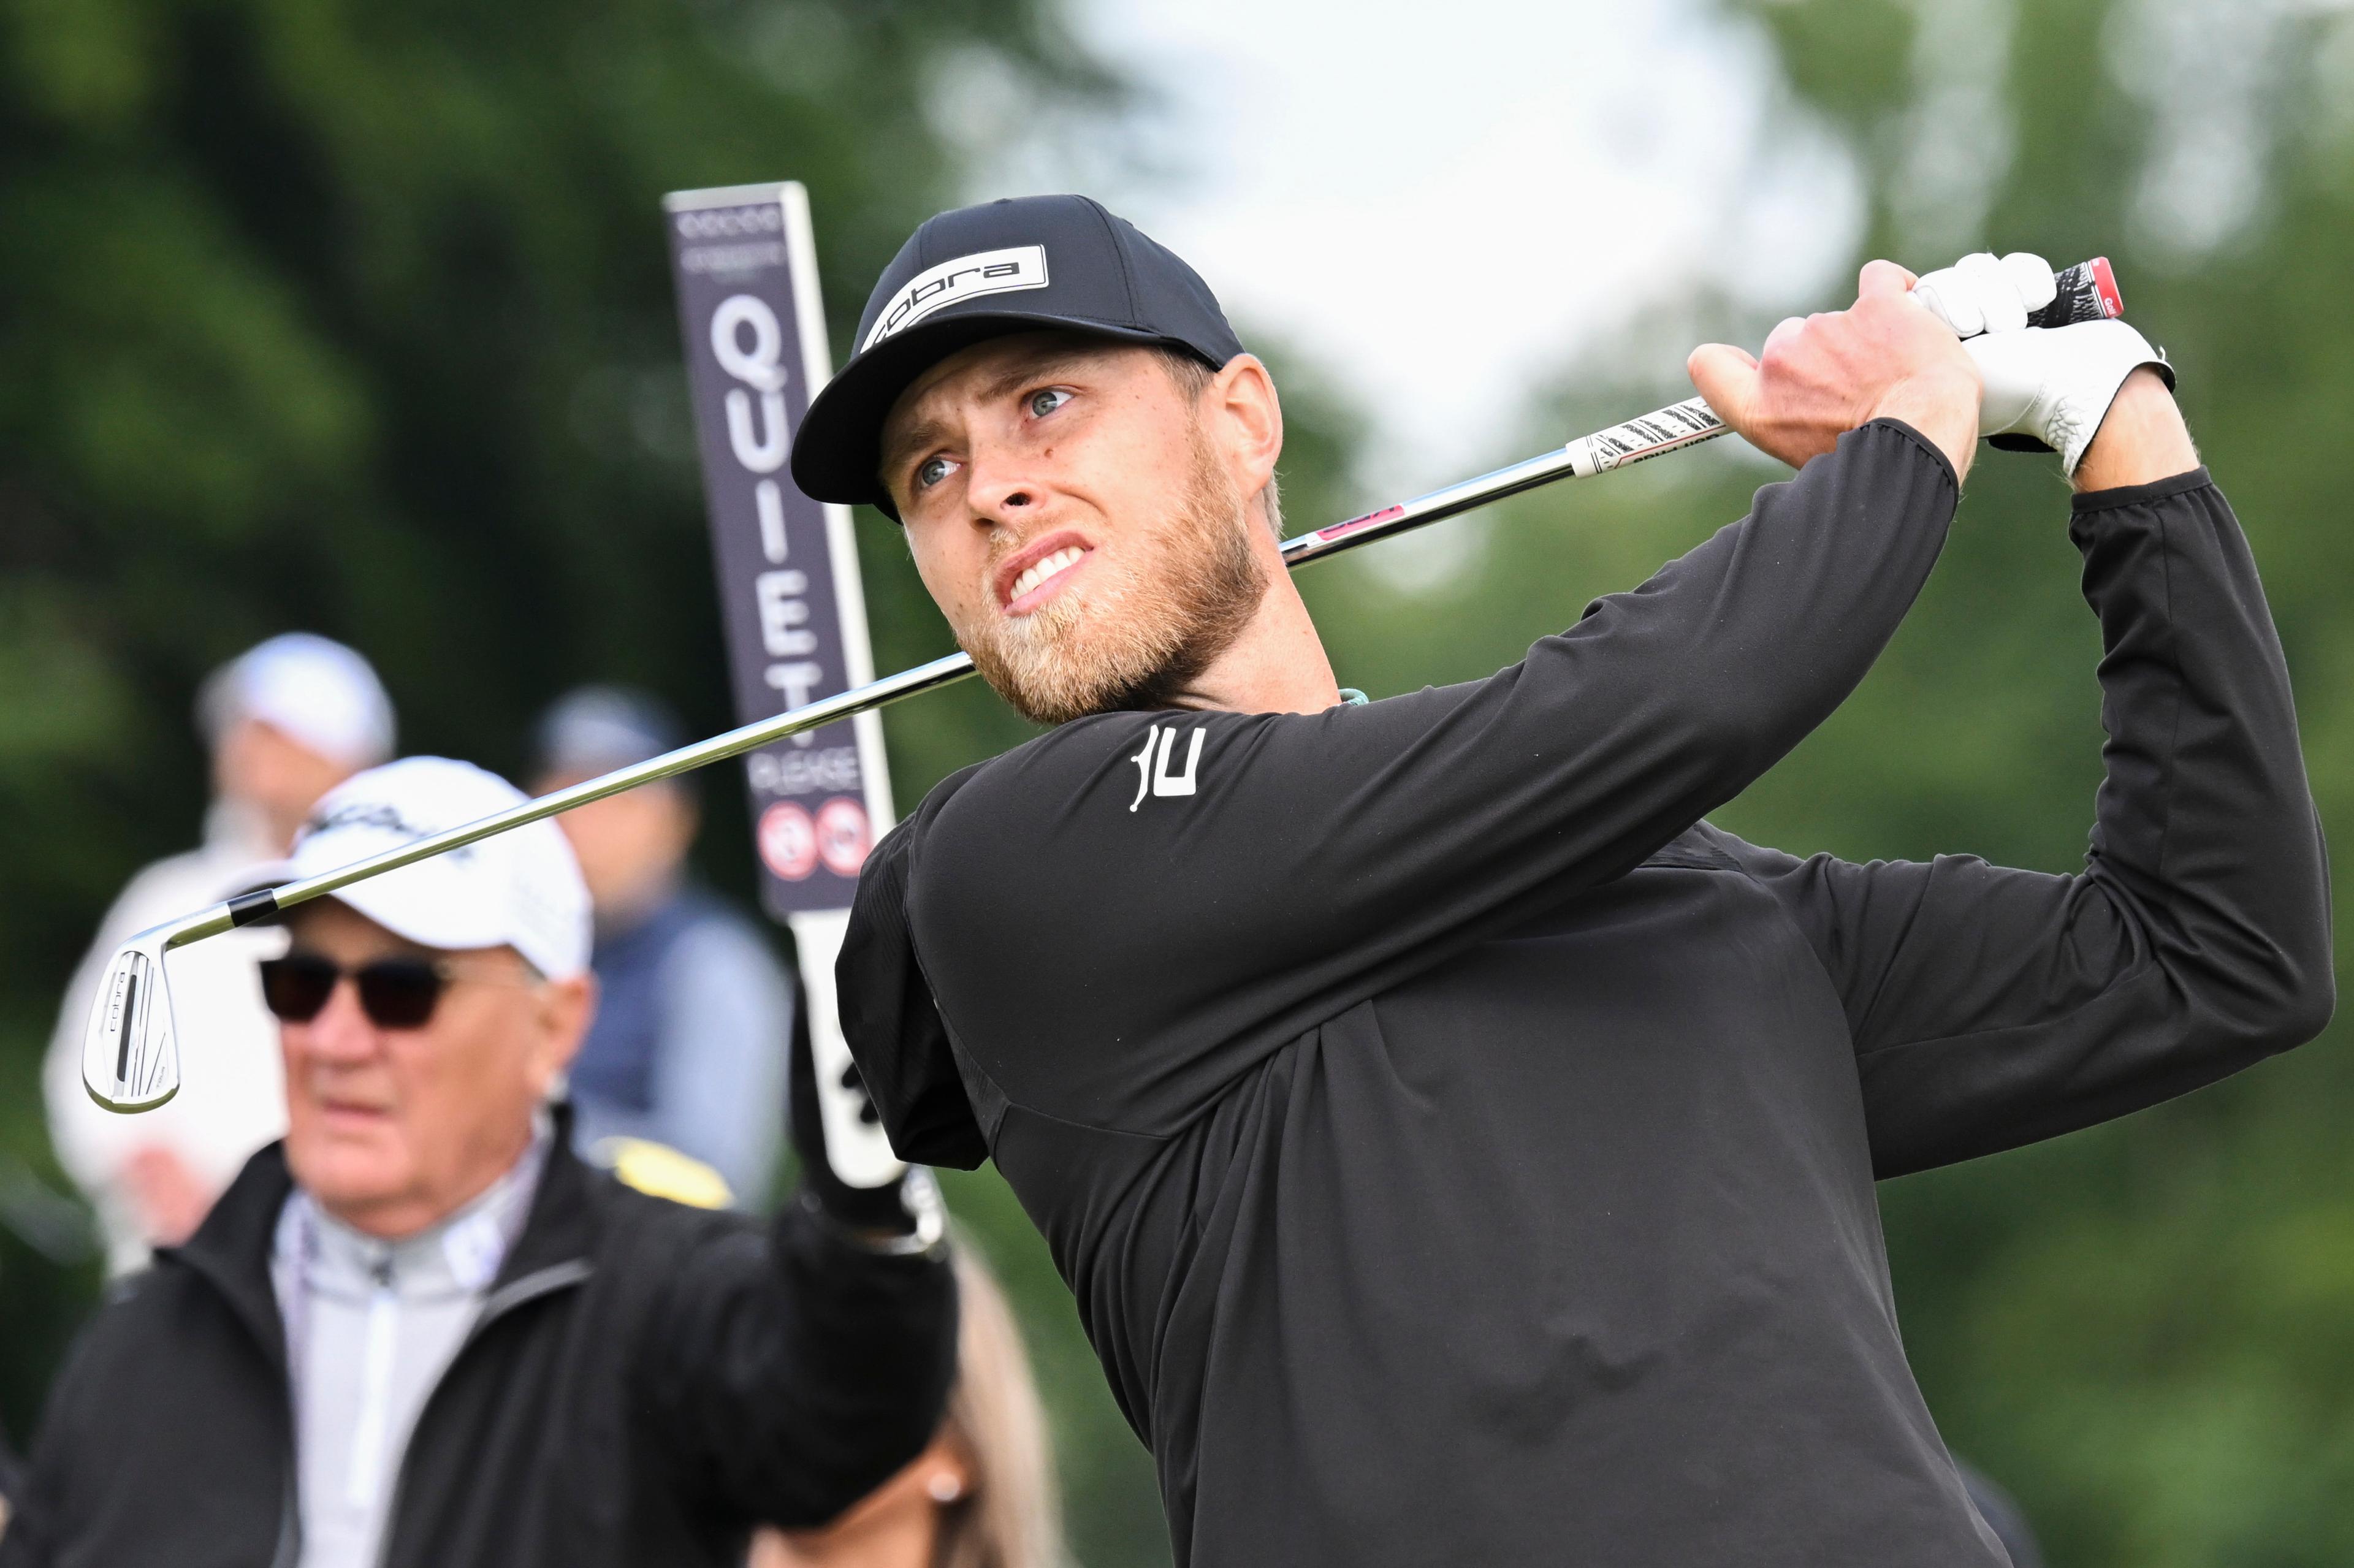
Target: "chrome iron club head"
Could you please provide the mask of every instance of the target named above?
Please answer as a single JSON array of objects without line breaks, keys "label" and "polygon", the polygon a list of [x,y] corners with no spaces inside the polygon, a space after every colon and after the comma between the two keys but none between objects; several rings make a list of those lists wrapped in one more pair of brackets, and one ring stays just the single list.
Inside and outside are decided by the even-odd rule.
[{"label": "chrome iron club head", "polygon": [[170,950],[267,916],[277,906],[266,889],[161,925],[130,938],[113,955],[92,1001],[83,1043],[82,1075],[86,1092],[100,1107],[120,1112],[149,1111],[171,1100],[181,1085],[181,1062],[166,959]]},{"label": "chrome iron club head", "polygon": [[149,1110],[172,1099],[181,1081],[175,1017],[164,968],[166,940],[179,921],[135,936],[114,954],[97,992],[86,1028],[81,1068],[86,1090],[98,1104],[112,1111]]}]

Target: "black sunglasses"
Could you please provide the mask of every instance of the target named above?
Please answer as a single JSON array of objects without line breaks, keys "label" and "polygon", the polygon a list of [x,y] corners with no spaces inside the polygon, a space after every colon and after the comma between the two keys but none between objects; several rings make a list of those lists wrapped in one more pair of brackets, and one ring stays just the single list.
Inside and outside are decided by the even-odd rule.
[{"label": "black sunglasses", "polygon": [[413,1030],[426,1026],[455,974],[445,961],[409,958],[385,958],[348,970],[324,955],[299,951],[259,962],[264,1002],[277,1018],[291,1022],[309,1022],[324,1009],[339,981],[347,974],[354,980],[363,1012],[378,1028]]}]

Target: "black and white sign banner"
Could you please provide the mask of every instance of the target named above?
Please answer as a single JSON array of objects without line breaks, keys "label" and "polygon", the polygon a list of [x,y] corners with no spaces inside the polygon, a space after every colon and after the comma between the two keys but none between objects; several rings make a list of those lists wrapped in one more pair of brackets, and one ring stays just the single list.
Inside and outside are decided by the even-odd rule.
[{"label": "black and white sign banner", "polygon": [[[793,433],[831,370],[805,189],[794,182],[672,193],[664,201],[737,714],[749,723],[873,680],[862,588],[848,509],[812,502],[793,487],[787,465]],[[903,1170],[878,1127],[864,1122],[835,1007],[832,973],[860,867],[893,814],[880,718],[871,712],[748,755],[747,771],[767,911],[793,928],[830,1164],[851,1185],[872,1188],[896,1180]]]},{"label": "black and white sign banner", "polygon": [[[787,466],[792,434],[831,369],[804,188],[793,182],[671,193],[664,202],[739,722],[751,722],[868,682],[873,675],[862,588],[847,508],[811,502],[793,486]],[[849,907],[857,874],[873,842],[890,823],[891,805],[880,718],[871,713],[750,754],[746,762],[768,910],[779,918]]]}]

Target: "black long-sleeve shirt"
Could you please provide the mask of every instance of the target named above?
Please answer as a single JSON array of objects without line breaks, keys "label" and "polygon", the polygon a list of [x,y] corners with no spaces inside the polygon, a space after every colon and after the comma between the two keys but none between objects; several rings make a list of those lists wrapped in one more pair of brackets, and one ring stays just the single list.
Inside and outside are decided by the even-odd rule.
[{"label": "black long-sleeve shirt", "polygon": [[1867,670],[1926,578],[1957,499],[1950,465],[1908,428],[1880,421],[1756,498],[1754,513],[1488,680],[1311,715],[1156,712],[1086,718],[945,782],[870,861],[840,969],[845,1024],[887,1126],[907,1157],[967,1166],[992,1155],[1047,1239],[1126,1413],[1154,1451],[1181,1563],[1994,1564],[2003,1559],[1970,1507],[1903,1361],[1872,1181],[2086,1126],[2207,1082],[2316,1033],[2333,1001],[2323,849],[2302,770],[2285,671],[2244,541],[2205,472],[2078,500],[2073,527],[2103,633],[2107,773],[2084,872],[2053,876],[1946,857],[1927,865],[1801,861],[1748,845],[1701,821],[1828,715]]}]

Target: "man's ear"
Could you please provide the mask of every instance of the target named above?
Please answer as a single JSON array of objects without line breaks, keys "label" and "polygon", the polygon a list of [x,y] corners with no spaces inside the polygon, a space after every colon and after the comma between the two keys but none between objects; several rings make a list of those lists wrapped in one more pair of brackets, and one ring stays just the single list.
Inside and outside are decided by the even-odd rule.
[{"label": "man's ear", "polygon": [[1255,355],[1245,353],[1229,361],[1214,378],[1203,396],[1206,413],[1213,415],[1220,449],[1226,454],[1240,493],[1246,497],[1259,494],[1274,476],[1283,442],[1283,420],[1278,393],[1266,366]]},{"label": "man's ear", "polygon": [[539,1027],[528,1067],[535,1092],[543,1098],[547,1097],[576,1055],[595,1016],[599,985],[593,974],[585,972],[569,979],[546,981],[538,988]]},{"label": "man's ear", "polygon": [[670,849],[682,863],[690,853],[699,832],[700,823],[699,802],[690,784],[673,779],[672,811]]}]

